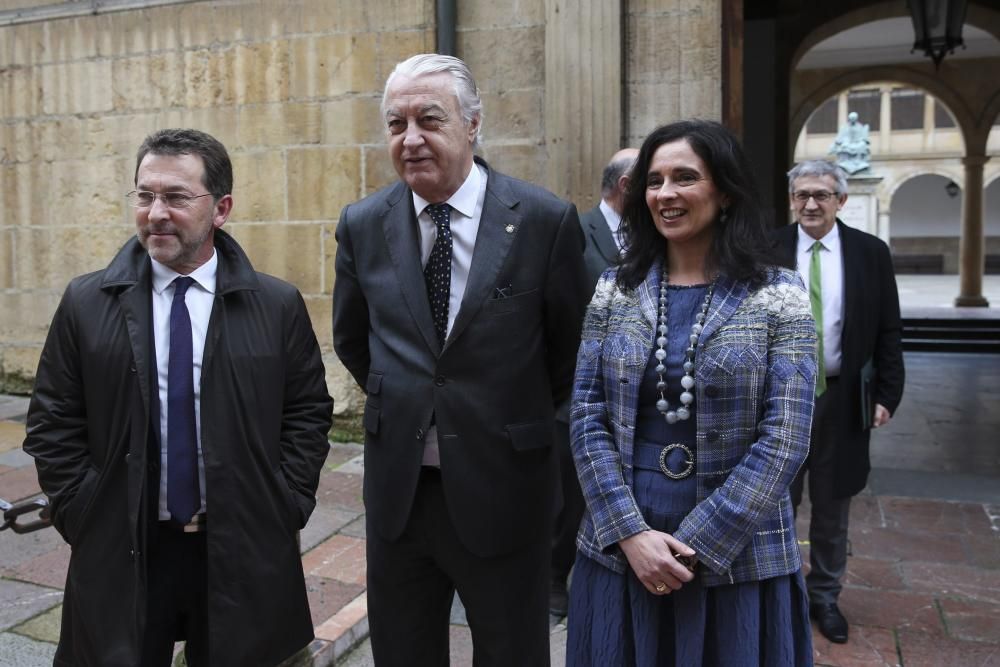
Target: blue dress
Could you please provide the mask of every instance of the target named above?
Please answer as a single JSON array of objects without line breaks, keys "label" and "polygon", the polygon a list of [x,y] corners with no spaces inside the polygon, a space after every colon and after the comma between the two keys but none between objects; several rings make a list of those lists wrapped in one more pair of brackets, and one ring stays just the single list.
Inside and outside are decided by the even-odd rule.
[{"label": "blue dress", "polygon": [[[617,573],[578,553],[571,577],[567,659],[567,667],[696,666],[700,665],[794,667],[812,664],[812,647],[807,598],[801,572],[768,580],[713,587],[702,586],[698,577],[669,595],[657,596],[648,592],[631,571]],[[636,430],[633,493],[646,521],[654,529],[672,534],[696,503],[696,474],[673,480],[660,470],[659,454],[667,444],[682,443],[694,453],[696,420],[693,409],[691,418],[669,426],[656,408],[657,361],[651,352],[640,389]],[[668,286],[668,327],[666,397],[672,410],[678,406],[683,355],[695,316],[699,312],[708,287]],[[663,463],[676,474],[686,467],[687,453],[678,447],[668,452]]]}]

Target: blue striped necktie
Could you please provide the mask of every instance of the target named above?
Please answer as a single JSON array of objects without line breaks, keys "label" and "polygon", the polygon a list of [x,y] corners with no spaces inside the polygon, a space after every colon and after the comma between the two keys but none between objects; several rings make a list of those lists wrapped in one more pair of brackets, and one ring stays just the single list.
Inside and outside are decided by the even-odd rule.
[{"label": "blue striped necktie", "polygon": [[189,523],[192,517],[200,507],[200,501],[197,456],[197,437],[195,415],[195,399],[193,379],[193,351],[191,321],[185,301],[185,293],[195,280],[189,277],[180,277],[174,280],[174,293],[170,314],[170,330],[168,372],[167,475],[167,507],[174,521],[183,525]]}]

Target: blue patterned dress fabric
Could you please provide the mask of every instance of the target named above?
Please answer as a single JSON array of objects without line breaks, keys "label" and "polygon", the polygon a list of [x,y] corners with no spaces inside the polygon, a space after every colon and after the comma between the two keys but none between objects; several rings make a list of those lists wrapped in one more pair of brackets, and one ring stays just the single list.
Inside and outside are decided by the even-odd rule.
[{"label": "blue patterned dress fabric", "polygon": [[452,249],[452,236],[450,226],[450,204],[430,204],[425,209],[436,226],[437,236],[430,255],[424,269],[424,275],[427,292],[439,344],[443,348],[446,336],[449,313]]},{"label": "blue patterned dress fabric", "polygon": [[181,524],[188,524],[200,505],[197,459],[197,438],[195,414],[195,398],[193,382],[193,351],[191,321],[185,301],[186,290],[195,282],[191,277],[179,277],[174,280],[174,294],[169,317],[170,331],[170,341],[168,367],[167,486],[167,506],[173,520]]},{"label": "blue patterned dress fabric", "polygon": [[[705,587],[698,576],[669,595],[657,596],[648,592],[629,567],[622,575],[579,553],[571,576],[570,619],[566,664],[581,667],[760,665],[794,667],[813,664],[805,591],[800,573],[760,581]],[[671,479],[660,470],[660,453],[667,444],[682,443],[695,453],[697,403],[692,404],[692,418],[670,425],[656,408],[657,360],[650,353],[639,390],[639,405],[635,433],[633,494],[646,522],[654,530],[673,533],[696,504],[697,469],[684,479]],[[707,286],[668,286],[667,315],[666,397],[672,410],[679,405],[682,365],[692,325],[705,297]],[[664,464],[675,474],[686,469],[688,454],[677,447],[666,454]]]}]

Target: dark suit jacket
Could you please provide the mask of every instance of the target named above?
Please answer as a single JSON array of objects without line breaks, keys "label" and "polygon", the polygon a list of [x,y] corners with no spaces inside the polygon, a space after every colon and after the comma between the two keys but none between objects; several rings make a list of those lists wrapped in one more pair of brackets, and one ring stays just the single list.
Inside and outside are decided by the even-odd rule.
[{"label": "dark suit jacket", "polygon": [[[417,484],[425,434],[434,418],[438,431],[442,478],[449,515],[464,546],[483,557],[505,553],[531,540],[549,540],[554,459],[552,454],[553,406],[569,395],[584,309],[582,243],[577,213],[572,205],[535,186],[491,170],[465,297],[443,350],[436,340],[418,249],[419,233],[410,189],[399,182],[343,209],[336,233],[338,243],[333,308],[334,347],[341,360],[367,394],[364,418],[366,433],[364,494],[369,520],[383,539],[395,540],[405,528]],[[508,288],[509,296],[498,298],[497,288]]]},{"label": "dark suit jacket", "polygon": [[585,237],[586,245],[584,256],[588,280],[588,301],[592,294],[600,276],[606,268],[617,261],[619,252],[616,244],[606,220],[598,205],[580,216],[581,225]]},{"label": "dark suit jacket", "polygon": [[[843,402],[834,408],[841,412],[842,418],[834,421],[839,423],[836,490],[842,496],[854,495],[864,489],[870,469],[869,450],[870,431],[861,427],[860,373],[867,361],[872,360],[876,370],[873,395],[875,401],[894,413],[901,399],[904,383],[904,370],[901,342],[901,323],[897,287],[890,252],[886,244],[875,236],[848,226],[837,220],[843,256],[844,285],[843,290],[844,315],[841,348],[842,359],[839,379]],[[775,238],[780,252],[790,267],[796,267],[797,223],[778,229]]]}]

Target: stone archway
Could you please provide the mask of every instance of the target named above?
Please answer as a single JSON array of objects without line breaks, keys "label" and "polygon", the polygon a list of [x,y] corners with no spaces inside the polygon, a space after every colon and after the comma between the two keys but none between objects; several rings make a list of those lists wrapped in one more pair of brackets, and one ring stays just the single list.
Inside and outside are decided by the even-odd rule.
[{"label": "stone archway", "polygon": [[892,238],[890,244],[897,273],[921,273],[954,274],[958,272],[958,244],[961,228],[961,200],[957,191],[954,197],[943,195],[951,176],[925,171],[910,176],[895,185],[891,197]]}]

